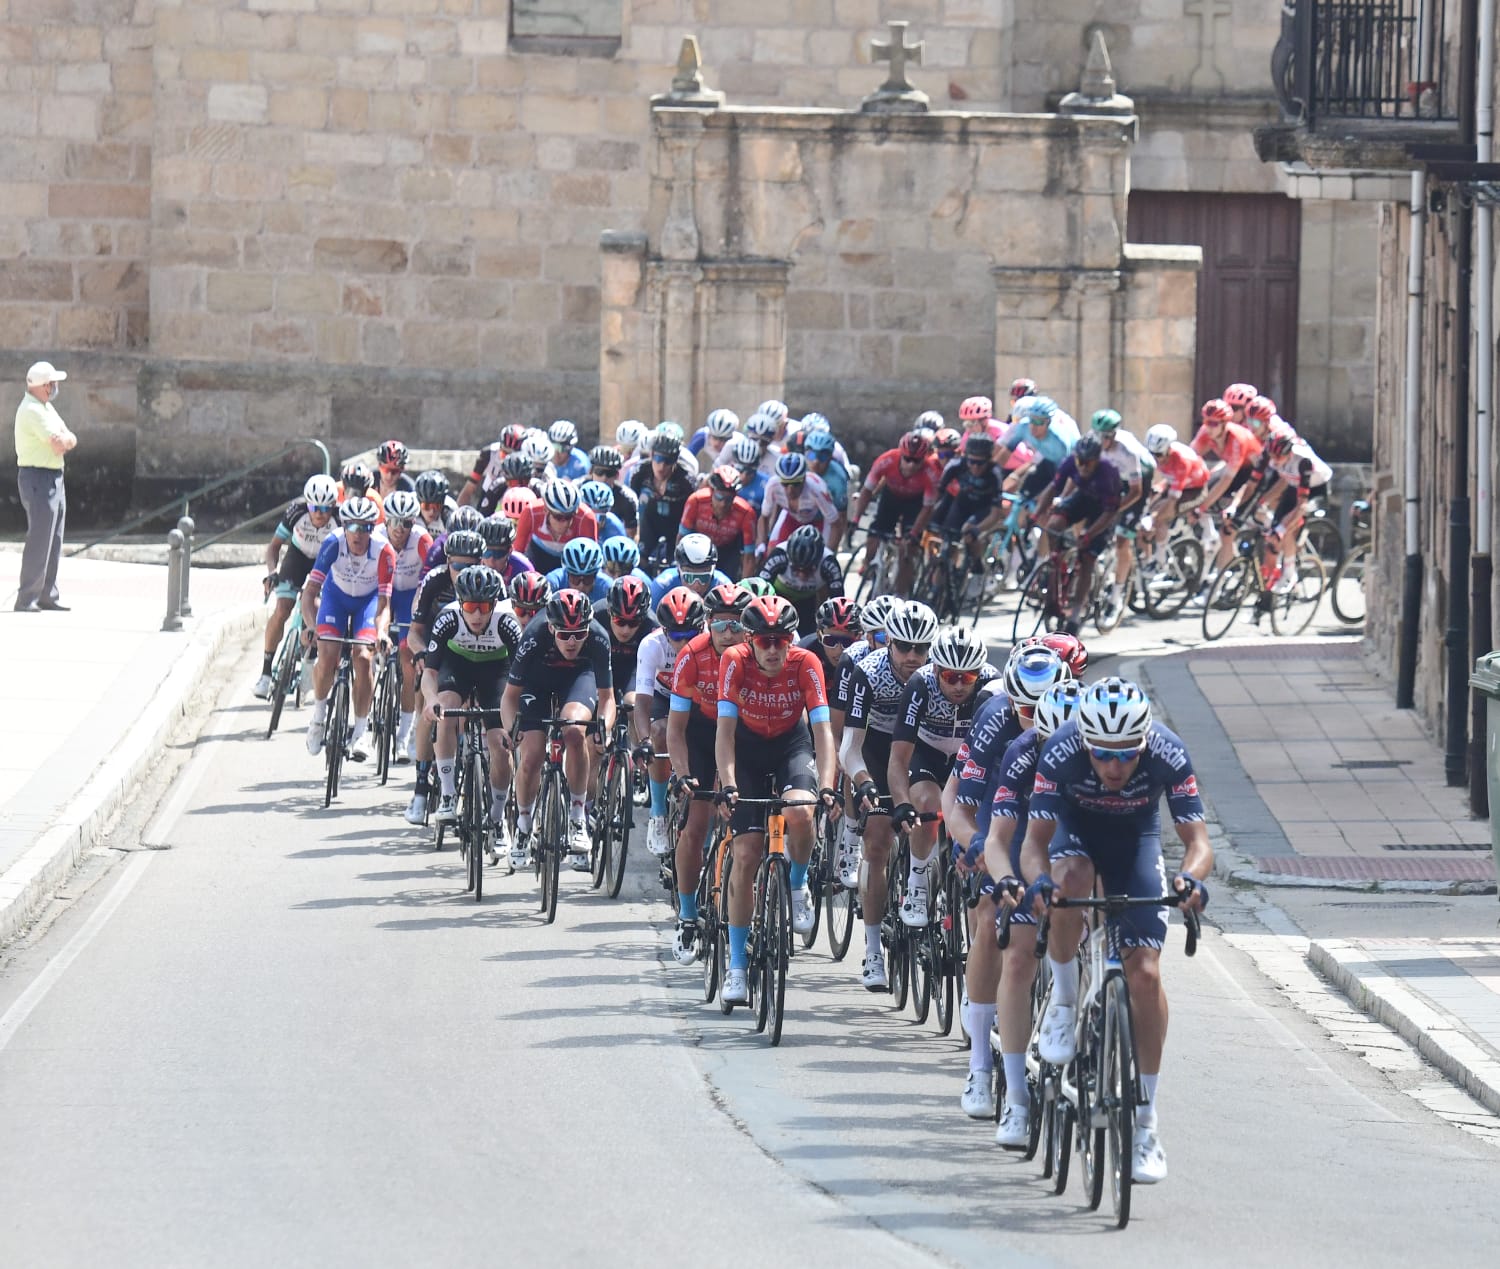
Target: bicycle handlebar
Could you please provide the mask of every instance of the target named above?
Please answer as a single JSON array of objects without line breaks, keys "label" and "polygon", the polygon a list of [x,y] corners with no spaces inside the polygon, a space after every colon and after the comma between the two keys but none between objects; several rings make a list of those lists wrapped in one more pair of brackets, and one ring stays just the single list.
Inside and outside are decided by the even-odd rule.
[{"label": "bicycle handlebar", "polygon": [[[1054,897],[1049,904],[1050,908],[1072,908],[1102,911],[1107,916],[1114,916],[1131,909],[1166,906],[1180,909],[1185,895],[1176,892],[1160,897],[1134,897],[1120,895],[1071,899],[1063,896]],[[1201,935],[1201,924],[1199,913],[1187,908],[1182,913],[1186,934],[1185,954],[1190,957],[1195,955]],[[1046,956],[1050,917],[1050,911],[1039,924],[1035,956],[1040,959]]]}]

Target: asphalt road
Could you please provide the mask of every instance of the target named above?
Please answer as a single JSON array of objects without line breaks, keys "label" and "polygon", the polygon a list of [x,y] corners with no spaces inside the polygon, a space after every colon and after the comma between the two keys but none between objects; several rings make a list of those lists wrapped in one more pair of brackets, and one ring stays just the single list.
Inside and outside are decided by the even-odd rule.
[{"label": "asphalt road", "polygon": [[244,691],[256,667],[243,659],[203,735],[215,741],[177,782],[183,811],[160,832],[170,850],[127,852],[49,927],[0,966],[0,1263],[6,1266],[395,1265],[480,1262],[653,1265],[698,1256],[716,1263],[1007,1264],[1158,1266],[1168,1259],[1215,1265],[1493,1265],[1495,1149],[1433,1117],[1284,1001],[1240,953],[1212,935],[1192,962],[1172,943],[1165,965],[1175,1013],[1160,1097],[1171,1179],[1136,1193],[1135,1218],[1123,1234],[1083,1208],[1078,1180],[1062,1198],[957,1110],[967,1052],[857,988],[855,963],[832,964],[823,948],[795,959],[784,1044],[772,1051],[740,1011],[727,1019],[700,1003],[698,975],[671,964],[653,866],[639,851],[619,901],[592,896],[581,876],[566,876],[557,925],[540,924],[530,877],[491,875],[484,904],[463,898],[456,855],[437,855],[395,815],[400,795],[357,775],[332,810],[321,809],[320,764],[304,753],[300,717],[270,744],[257,737],[265,712]]}]

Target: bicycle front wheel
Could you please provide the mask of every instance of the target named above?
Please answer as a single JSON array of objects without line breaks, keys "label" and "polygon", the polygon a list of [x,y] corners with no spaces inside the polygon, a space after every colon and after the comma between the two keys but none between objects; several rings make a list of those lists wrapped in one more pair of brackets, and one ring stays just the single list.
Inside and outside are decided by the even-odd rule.
[{"label": "bicycle front wheel", "polygon": [[1022,590],[1013,621],[1012,643],[1042,632],[1047,623],[1048,592],[1052,569],[1049,562],[1041,561],[1033,568]]},{"label": "bicycle front wheel", "polygon": [[1370,548],[1368,543],[1361,543],[1348,551],[1334,573],[1329,587],[1333,612],[1340,621],[1350,625],[1363,625],[1366,616],[1365,575]]},{"label": "bicycle front wheel", "polygon": [[482,768],[480,752],[472,752],[469,757],[466,782],[465,815],[468,843],[468,889],[472,891],[476,904],[482,900],[483,884],[484,852],[486,833],[487,808],[484,803],[489,794],[488,781]]},{"label": "bicycle front wheel", "polygon": [[762,915],[761,994],[760,1013],[764,1015],[771,1046],[779,1045],[783,1028],[786,983],[792,940],[790,884],[784,857],[772,855],[768,860]]},{"label": "bicycle front wheel", "polygon": [[1318,610],[1326,579],[1323,561],[1316,551],[1304,545],[1297,554],[1297,579],[1289,590],[1281,594],[1273,594],[1270,613],[1272,630],[1276,634],[1300,635],[1311,623]]},{"label": "bicycle front wheel", "polygon": [[541,819],[536,851],[541,883],[540,909],[547,924],[554,923],[557,908],[561,858],[567,831],[567,801],[561,773],[554,770],[544,775],[541,803]]},{"label": "bicycle front wheel", "polygon": [[266,735],[268,740],[277,730],[294,674],[300,673],[299,658],[293,649],[300,649],[300,642],[295,632],[290,630],[283,638],[279,654],[276,661],[271,700],[271,713]]},{"label": "bicycle front wheel", "polygon": [[336,679],[331,693],[325,718],[325,737],[324,742],[326,766],[324,807],[327,808],[338,793],[345,740],[347,729],[347,685],[340,679]]},{"label": "bicycle front wheel", "polygon": [[[962,884],[955,870],[949,869],[944,884],[939,891],[935,947],[939,956],[934,987],[934,1005],[939,1035],[946,1036],[952,1032],[955,1015],[955,1006],[964,969],[963,941],[966,911],[962,896]],[[948,851],[946,841],[940,841],[939,850]]]},{"label": "bicycle front wheel", "polygon": [[848,952],[854,927],[858,893],[845,887],[837,877],[831,877],[825,889],[827,930],[831,957],[836,962],[842,961]]},{"label": "bicycle front wheel", "polygon": [[1099,1058],[1097,1087],[1107,1119],[1106,1133],[1109,1157],[1112,1202],[1117,1227],[1123,1229],[1129,1221],[1133,1173],[1134,1129],[1139,1081],[1127,987],[1123,975],[1115,973],[1105,983],[1104,1043]]},{"label": "bicycle front wheel", "polygon": [[613,900],[618,897],[622,888],[628,854],[629,839],[633,824],[634,804],[629,763],[622,754],[617,761],[611,774],[611,797],[614,810],[609,825],[608,859],[605,867],[606,893]]},{"label": "bicycle front wheel", "polygon": [[1261,591],[1253,571],[1259,566],[1255,560],[1247,556],[1240,555],[1231,560],[1220,573],[1209,592],[1205,604],[1202,625],[1205,638],[1210,641],[1223,637],[1236,620],[1242,607],[1248,602],[1257,602]]}]

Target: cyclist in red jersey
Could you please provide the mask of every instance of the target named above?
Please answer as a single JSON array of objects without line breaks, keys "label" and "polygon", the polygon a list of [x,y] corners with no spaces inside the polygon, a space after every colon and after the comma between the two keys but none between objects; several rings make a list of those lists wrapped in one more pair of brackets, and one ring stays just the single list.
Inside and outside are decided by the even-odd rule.
[{"label": "cyclist in red jersey", "polygon": [[1153,518],[1152,538],[1154,559],[1161,560],[1172,524],[1176,517],[1203,504],[1209,481],[1208,466],[1195,450],[1178,440],[1176,429],[1167,424],[1157,424],[1148,429],[1144,444],[1157,463],[1157,482],[1146,514]]},{"label": "cyclist in red jersey", "polygon": [[[1262,453],[1262,442],[1251,425],[1245,422],[1247,406],[1235,406],[1225,399],[1210,399],[1201,409],[1202,424],[1192,438],[1191,448],[1209,461],[1219,460],[1220,466],[1210,471],[1210,482],[1202,502],[1203,507],[1214,508],[1223,500],[1233,501],[1237,493],[1251,478],[1253,470]],[[1205,549],[1217,552],[1212,566],[1216,572],[1226,564],[1234,548],[1233,534],[1226,527],[1222,537],[1210,522],[1206,530]]]},{"label": "cyclist in red jersey", "polygon": [[711,471],[704,486],[693,492],[687,499],[681,522],[681,536],[699,532],[709,538],[719,550],[719,566],[733,581],[753,571],[757,513],[748,501],[738,496],[741,481],[738,469],[722,464]]},{"label": "cyclist in red jersey", "polygon": [[[740,616],[753,597],[732,582],[715,587],[704,599],[708,617],[708,631],[693,637],[677,654],[672,677],[666,741],[673,772],[669,785],[674,792],[683,786],[692,791],[714,788],[716,776],[714,758],[720,666],[723,654],[744,639]],[[678,964],[690,964],[699,956],[697,892],[712,812],[711,803],[692,800],[675,848],[679,918],[672,949]]]},{"label": "cyclist in red jersey", "polygon": [[860,521],[872,496],[878,497],[875,514],[867,536],[876,539],[893,537],[899,525],[906,529],[906,547],[902,552],[897,578],[897,590],[903,592],[910,588],[913,556],[909,545],[920,539],[937,500],[940,473],[929,461],[933,447],[919,431],[912,431],[903,436],[898,446],[881,454],[871,466],[854,506],[850,523]]},{"label": "cyclist in red jersey", "polygon": [[814,915],[805,881],[813,844],[815,791],[830,815],[838,815],[837,762],[824,675],[817,654],[792,646],[798,621],[795,609],[783,597],[772,595],[753,599],[742,618],[750,642],[726,651],[720,665],[715,753],[721,785],[716,799],[721,815],[730,819],[734,833],[728,931],[731,958],[722,989],[728,1003],[747,1001],[747,945],[756,873],[764,852],[765,819],[762,807],[736,806],[742,788],[747,797],[764,797],[802,789],[806,799],[784,810],[794,926],[798,934],[812,930]]}]

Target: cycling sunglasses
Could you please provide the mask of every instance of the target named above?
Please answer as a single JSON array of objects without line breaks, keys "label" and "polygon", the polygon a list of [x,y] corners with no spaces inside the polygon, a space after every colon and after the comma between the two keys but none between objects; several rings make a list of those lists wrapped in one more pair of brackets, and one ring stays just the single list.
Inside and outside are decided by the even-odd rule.
[{"label": "cycling sunglasses", "polygon": [[569,572],[567,575],[570,588],[587,592],[592,589],[597,579],[597,573],[582,574]]},{"label": "cycling sunglasses", "polygon": [[373,525],[355,523],[344,526],[346,535],[354,533],[369,534],[373,533]]},{"label": "cycling sunglasses", "polygon": [[737,619],[731,618],[712,620],[709,624],[711,631],[719,633],[738,631],[742,628],[742,623]]},{"label": "cycling sunglasses", "polygon": [[982,467],[991,465],[993,459],[986,457],[969,457],[965,460],[968,466],[975,466]]},{"label": "cycling sunglasses", "polygon": [[835,635],[820,635],[820,642],[826,647],[840,649],[846,649],[852,646],[857,640],[852,636]]},{"label": "cycling sunglasses", "polygon": [[336,509],[336,505],[313,505],[309,504],[308,509],[309,513],[321,513],[325,515],[331,515]]},{"label": "cycling sunglasses", "polygon": [[410,530],[414,525],[414,520],[403,518],[397,519],[387,518],[387,529],[405,529]]},{"label": "cycling sunglasses", "polygon": [[705,584],[711,581],[713,575],[712,571],[684,571],[680,573],[680,581],[686,585]]},{"label": "cycling sunglasses", "polygon": [[589,634],[589,630],[575,631],[568,631],[553,629],[554,639],[558,641],[579,642],[586,640]]},{"label": "cycling sunglasses", "polygon": [[875,646],[879,647],[887,644],[888,638],[887,632],[883,630],[877,630],[871,633],[871,637]]},{"label": "cycling sunglasses", "polygon": [[640,617],[622,617],[611,614],[610,619],[615,625],[622,628],[633,629],[638,627],[643,624],[644,618]]},{"label": "cycling sunglasses", "polygon": [[675,463],[676,460],[665,455],[657,454],[651,455],[651,463],[658,464],[669,465]]},{"label": "cycling sunglasses", "polygon": [[919,652],[926,657],[930,647],[929,643],[910,642],[892,639],[890,645],[894,650],[904,655],[908,655]]},{"label": "cycling sunglasses", "polygon": [[1127,763],[1138,757],[1144,751],[1144,745],[1127,749],[1105,748],[1089,746],[1089,753],[1094,760],[1106,764],[1115,762]]},{"label": "cycling sunglasses", "polygon": [[688,640],[698,633],[697,631],[688,630],[686,631],[668,631],[667,635],[670,640],[680,642]]},{"label": "cycling sunglasses", "polygon": [[976,683],[979,678],[979,671],[962,671],[945,669],[937,672],[942,682],[950,686],[967,686]]},{"label": "cycling sunglasses", "polygon": [[793,640],[793,636],[789,634],[759,634],[752,637],[752,642],[757,649],[769,651],[779,648],[789,648]]},{"label": "cycling sunglasses", "polygon": [[495,607],[495,602],[487,600],[460,601],[463,611],[472,613],[491,612]]}]

